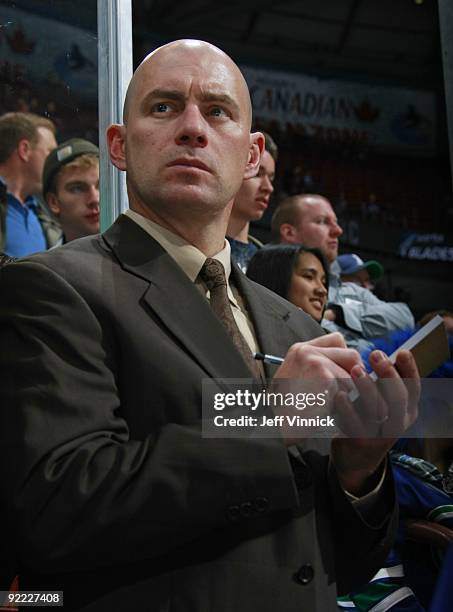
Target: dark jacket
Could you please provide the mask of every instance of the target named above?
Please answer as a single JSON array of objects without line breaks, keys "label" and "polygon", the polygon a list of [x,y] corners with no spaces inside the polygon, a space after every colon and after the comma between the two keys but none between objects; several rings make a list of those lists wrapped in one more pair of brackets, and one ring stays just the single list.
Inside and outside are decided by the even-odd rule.
[{"label": "dark jacket", "polygon": [[[201,431],[202,383],[205,378],[249,378],[249,370],[206,300],[167,253],[133,221],[123,216],[103,235],[74,241],[60,248],[6,266],[1,270],[0,341],[9,351],[0,357],[0,503],[8,517],[20,566],[21,590],[64,590],[65,610],[120,611],[130,610],[220,612],[290,612],[335,610],[336,581],[342,594],[367,581],[384,560],[397,517],[390,473],[381,493],[379,517],[373,527],[364,521],[347,499],[328,463],[329,443],[322,440],[318,451],[308,440],[296,465],[280,439],[205,438]],[[284,355],[291,344],[323,333],[309,315],[247,278],[233,265],[232,276],[252,318],[260,348],[267,353]],[[266,365],[266,374],[271,377],[276,367]]]}]

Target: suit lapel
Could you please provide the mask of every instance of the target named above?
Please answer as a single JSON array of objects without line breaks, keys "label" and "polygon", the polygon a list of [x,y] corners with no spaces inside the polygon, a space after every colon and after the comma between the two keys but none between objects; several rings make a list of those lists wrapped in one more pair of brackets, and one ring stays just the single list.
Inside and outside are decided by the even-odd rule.
[{"label": "suit lapel", "polygon": [[250,378],[250,372],[225,330],[212,311],[207,301],[181,269],[158,243],[134,222],[126,217],[122,216],[102,235],[105,241],[113,251],[123,269],[148,281],[149,285],[142,298],[179,344],[193,357],[206,372],[208,377],[219,378]]},{"label": "suit lapel", "polygon": [[[249,316],[253,324],[259,348],[262,352],[284,357],[289,346],[298,340],[291,325],[291,306],[282,304],[274,300],[267,299],[266,291],[258,292],[254,285],[233,262],[232,267],[232,274],[234,281],[245,301]],[[278,367],[265,363],[264,367],[267,379],[272,377]]]}]

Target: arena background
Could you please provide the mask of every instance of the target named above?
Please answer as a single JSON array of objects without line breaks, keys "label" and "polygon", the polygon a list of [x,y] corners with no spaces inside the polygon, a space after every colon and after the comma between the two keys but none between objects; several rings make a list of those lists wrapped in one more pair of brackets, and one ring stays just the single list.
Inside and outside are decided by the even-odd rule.
[{"label": "arena background", "polygon": [[[270,240],[269,219],[281,195],[304,191],[324,193],[333,203],[344,229],[341,250],[380,260],[387,271],[376,292],[385,299],[407,301],[417,318],[428,310],[443,308],[453,310],[453,206],[442,57],[446,57],[445,41],[442,49],[437,0],[298,0],[294,2],[243,1],[220,4],[201,0],[171,3],[160,0],[136,0],[132,3],[134,66],[157,45],[181,37],[201,38],[213,42],[232,55],[244,71],[252,93],[256,127],[268,130],[279,144],[280,154],[273,205],[252,233],[266,241]],[[45,114],[57,123],[59,141],[76,135],[98,141],[98,54],[97,5],[94,0],[0,1],[0,112],[23,109]]]}]

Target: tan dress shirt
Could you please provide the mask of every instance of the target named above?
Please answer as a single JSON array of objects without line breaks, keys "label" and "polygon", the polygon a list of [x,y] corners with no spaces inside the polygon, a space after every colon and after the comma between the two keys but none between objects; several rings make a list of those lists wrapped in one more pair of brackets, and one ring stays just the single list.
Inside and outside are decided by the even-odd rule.
[{"label": "tan dress shirt", "polygon": [[[207,256],[194,246],[188,243],[184,239],[134,211],[128,209],[124,214],[134,221],[160,244],[174,260],[188,277],[206,297],[209,301],[210,296],[205,284],[198,276]],[[229,241],[225,240],[223,249],[212,257],[222,262],[226,275],[228,296],[236,323],[253,354],[259,350],[253,326],[243,303],[239,304],[230,285],[231,263],[231,254]]]}]

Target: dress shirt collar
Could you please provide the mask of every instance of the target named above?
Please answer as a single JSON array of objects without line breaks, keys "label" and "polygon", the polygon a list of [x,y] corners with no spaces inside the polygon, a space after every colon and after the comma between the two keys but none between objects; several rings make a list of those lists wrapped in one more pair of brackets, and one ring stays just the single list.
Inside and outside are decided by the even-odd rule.
[{"label": "dress shirt collar", "polygon": [[[155,223],[134,211],[128,209],[124,214],[136,223],[161,245],[194,284],[197,289],[208,299],[210,299],[210,293],[204,283],[198,275],[206,259],[206,255],[179,236]],[[231,265],[231,251],[229,241],[225,240],[224,248],[213,257],[222,263],[224,267],[227,281],[227,292],[234,318],[252,353],[259,351],[259,347],[253,326],[243,300],[239,303],[230,283]]]},{"label": "dress shirt collar", "polygon": [[[188,243],[178,235],[163,227],[134,211],[128,209],[124,214],[135,222],[158,242],[176,262],[189,278],[194,283],[206,259],[206,255],[194,246]],[[231,254],[229,242],[225,240],[224,248],[212,257],[223,263],[227,280],[231,272]]]}]

